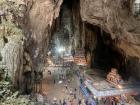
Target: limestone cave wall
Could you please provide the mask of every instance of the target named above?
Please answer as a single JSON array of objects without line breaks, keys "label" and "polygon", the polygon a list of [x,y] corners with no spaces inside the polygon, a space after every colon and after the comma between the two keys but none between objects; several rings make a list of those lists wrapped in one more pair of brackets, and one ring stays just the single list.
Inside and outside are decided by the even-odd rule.
[{"label": "limestone cave wall", "polygon": [[140,43],[139,39],[140,31],[140,26],[139,28],[140,23],[139,19],[135,18],[133,14],[132,13],[132,8],[133,2],[134,0],[97,0],[99,1],[93,0],[81,0],[80,4],[81,8],[81,14],[82,20],[94,25],[96,25],[100,27],[105,31],[109,33],[110,33],[111,37],[115,42],[116,40],[116,45],[119,49],[123,49],[126,54],[127,55],[134,56],[139,58],[140,56],[140,49],[139,45]]},{"label": "limestone cave wall", "polygon": [[132,9],[134,0],[82,0],[80,1],[81,11],[80,9],[81,16],[83,21],[99,27],[106,32],[109,33],[115,48],[120,52],[123,52],[125,56],[126,60],[125,62],[127,71],[127,73],[131,74],[132,73],[134,77],[139,77],[140,65],[139,65],[140,51],[140,36],[140,22],[139,18],[135,17],[133,14]]},{"label": "limestone cave wall", "polygon": [[35,65],[37,65],[33,68],[37,70],[40,65],[39,66],[39,62],[44,62],[44,58],[45,58],[47,54],[47,50],[49,39],[51,35],[52,25],[55,21],[55,20],[59,15],[60,9],[61,3],[62,5],[62,0],[53,1],[51,0],[35,0],[37,1],[33,1],[33,4],[28,16],[29,18],[27,23],[29,28],[28,30],[29,32],[27,36],[27,43],[26,48],[30,54],[32,58],[34,66]]},{"label": "limestone cave wall", "polygon": [[[64,1],[71,3],[72,29],[72,47],[74,51],[77,48],[82,48],[86,50],[86,56],[91,66],[94,60],[97,56],[96,55],[96,51],[101,37],[102,43],[108,47],[113,51],[117,52],[117,54],[123,55],[123,61],[126,63],[124,64],[128,74],[132,74],[135,77],[140,78],[140,66],[139,62],[140,56],[140,20],[133,15],[132,9],[134,0],[70,0],[72,1],[66,0],[25,0],[22,3],[20,0],[16,0],[17,3],[11,4],[10,10],[13,9],[13,10],[9,12],[5,11],[4,13],[3,5],[0,9],[0,20],[3,19],[1,24],[5,24],[5,12],[7,17],[6,21],[9,20],[13,23],[12,28],[13,29],[13,26],[19,29],[16,34],[15,29],[9,34],[7,31],[5,36],[2,26],[0,30],[2,34],[0,37],[0,49],[1,61],[8,67],[11,77],[17,77],[13,75],[19,75],[21,77],[16,79],[17,84],[22,84],[29,77],[26,84],[32,79],[37,71],[42,71],[43,67],[46,63],[47,54],[48,48],[48,44],[55,30],[59,25],[55,22],[59,22],[56,20],[59,19],[61,7]],[[26,78],[26,73],[30,74]],[[19,9],[19,4],[22,4],[20,8]],[[10,72],[14,73],[12,76]],[[99,53],[103,52],[102,49]],[[13,17],[13,19],[8,19]]]},{"label": "limestone cave wall", "polygon": [[[21,5],[24,3],[20,1],[18,1],[15,3],[11,1],[7,1],[3,0],[1,1],[0,2],[0,54],[1,58],[0,63],[0,70],[4,70],[6,74],[6,75],[12,82],[16,87],[21,86],[19,82],[20,81],[22,81],[23,75],[22,77],[23,68],[22,63],[23,65],[23,59],[24,47],[23,49],[24,42],[24,38],[23,31],[20,27],[20,23],[21,24],[23,23],[18,21],[22,21],[24,16],[24,12],[23,8],[20,8],[20,4]],[[19,11],[19,7],[20,9],[22,11]]]}]

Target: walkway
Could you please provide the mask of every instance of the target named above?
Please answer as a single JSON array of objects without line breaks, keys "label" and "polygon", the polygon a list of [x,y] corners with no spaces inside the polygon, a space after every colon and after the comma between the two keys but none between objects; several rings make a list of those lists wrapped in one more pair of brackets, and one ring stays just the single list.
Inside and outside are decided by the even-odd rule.
[{"label": "walkway", "polygon": [[[48,71],[45,71],[44,76],[45,77],[42,82],[42,92],[46,94],[48,99],[48,100],[52,102],[54,98],[55,97],[58,101],[58,103],[60,99],[62,102],[65,98],[66,102],[68,102],[68,105],[70,105],[70,100],[72,100],[74,98],[71,94],[70,96],[70,92],[71,92],[75,93],[74,92],[75,87],[77,89],[76,92],[76,99],[75,99],[72,101],[76,104],[73,105],[78,105],[75,103],[78,103],[78,98],[81,99],[83,99],[84,98],[81,93],[79,89],[80,84],[79,81],[78,77],[75,75],[71,78],[71,82],[69,84],[67,80],[66,81],[66,82],[59,83],[59,81],[54,84],[54,79],[53,74],[54,76],[53,72],[54,73],[53,71],[51,75],[48,74]],[[59,70],[56,69],[55,72],[56,74],[56,72],[59,73]],[[66,86],[67,84],[68,88],[67,90],[65,86]],[[83,103],[82,105],[84,105]]]}]

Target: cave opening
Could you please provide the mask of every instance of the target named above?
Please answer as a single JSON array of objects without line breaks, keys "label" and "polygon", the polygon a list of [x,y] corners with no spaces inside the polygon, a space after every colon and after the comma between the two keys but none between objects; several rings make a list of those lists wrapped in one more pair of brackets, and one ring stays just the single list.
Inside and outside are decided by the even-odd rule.
[{"label": "cave opening", "polygon": [[[91,34],[94,35],[95,35],[97,41],[96,43],[96,47],[90,52],[92,53],[91,60],[91,68],[94,68],[99,70],[103,70],[104,73],[107,74],[111,71],[111,68],[115,68],[117,69],[119,74],[121,75],[124,80],[128,80],[129,78],[129,71],[126,71],[126,59],[124,54],[123,51],[122,51],[115,46],[115,40],[113,40],[111,39],[111,35],[108,33],[104,31],[104,30],[97,26],[93,26],[93,25],[87,23],[86,26],[89,30],[91,30],[96,34]],[[85,49],[89,51],[90,50],[89,46],[86,46]]]},{"label": "cave opening", "polygon": [[[52,27],[51,38],[51,40],[49,42],[49,46],[48,50],[52,52],[52,54],[57,55],[58,52],[56,51],[61,47],[65,47],[66,51],[66,53],[71,53],[74,37],[74,33],[76,29],[74,25],[76,24],[74,24],[74,20],[75,14],[76,14],[74,10],[75,8],[75,6],[79,5],[79,0],[74,0],[68,1],[70,0],[64,0],[61,6],[59,14],[59,17],[56,18]],[[79,10],[78,13],[79,14],[80,14]],[[77,11],[77,8],[76,9]]]}]

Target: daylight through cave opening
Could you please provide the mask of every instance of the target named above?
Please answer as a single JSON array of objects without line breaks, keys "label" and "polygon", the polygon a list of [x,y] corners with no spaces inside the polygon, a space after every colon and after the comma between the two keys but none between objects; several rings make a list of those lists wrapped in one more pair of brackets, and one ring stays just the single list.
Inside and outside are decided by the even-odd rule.
[{"label": "daylight through cave opening", "polygon": [[[81,19],[79,20],[80,14],[79,5],[78,7],[79,3],[79,0],[74,0],[76,1],[72,0],[73,1],[64,0],[61,6],[59,16],[54,22],[52,26],[52,29],[51,38],[49,42],[49,46],[48,50],[52,52],[53,54],[57,54],[58,53],[57,51],[60,47],[64,47],[66,52],[66,53],[70,54],[75,45],[76,41],[79,38],[74,39],[76,35],[76,31],[79,32],[79,24],[75,24],[74,22],[78,20],[78,21],[80,21]],[[78,17],[75,15],[79,15]],[[78,34],[79,36],[77,37],[80,37],[80,35]],[[78,26],[78,30],[77,28]]]}]

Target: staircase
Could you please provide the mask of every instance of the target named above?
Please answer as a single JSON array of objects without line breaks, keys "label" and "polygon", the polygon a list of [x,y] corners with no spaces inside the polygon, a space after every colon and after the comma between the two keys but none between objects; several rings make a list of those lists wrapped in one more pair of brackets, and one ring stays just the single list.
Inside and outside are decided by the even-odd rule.
[{"label": "staircase", "polygon": [[90,97],[89,96],[89,94],[87,90],[82,83],[80,86],[80,89],[85,97],[86,98]]}]

